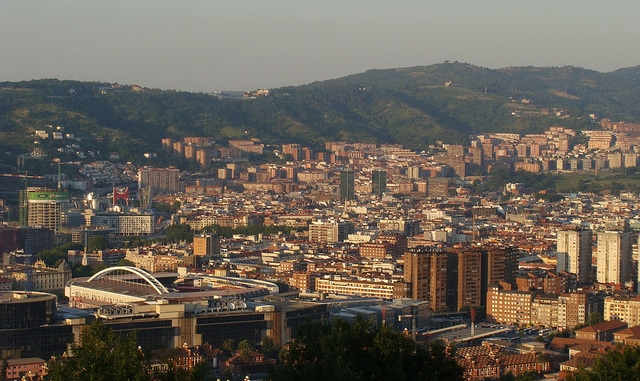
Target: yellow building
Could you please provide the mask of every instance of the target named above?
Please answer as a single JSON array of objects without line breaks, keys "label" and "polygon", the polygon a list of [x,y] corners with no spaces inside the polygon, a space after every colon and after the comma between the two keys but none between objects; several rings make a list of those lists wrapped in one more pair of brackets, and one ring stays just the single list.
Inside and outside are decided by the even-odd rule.
[{"label": "yellow building", "polygon": [[626,298],[617,296],[611,296],[604,299],[604,321],[617,320],[625,322],[630,326],[636,326],[640,325],[640,296]]}]

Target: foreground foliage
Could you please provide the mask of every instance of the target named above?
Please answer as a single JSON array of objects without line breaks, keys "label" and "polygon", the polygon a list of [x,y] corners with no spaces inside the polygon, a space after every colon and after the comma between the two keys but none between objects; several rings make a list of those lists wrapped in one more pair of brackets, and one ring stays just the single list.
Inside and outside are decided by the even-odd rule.
[{"label": "foreground foliage", "polygon": [[71,356],[63,356],[62,358],[52,359],[48,364],[49,379],[53,381],[74,380],[108,381],[115,380],[149,380],[148,374],[144,365],[144,355],[138,348],[134,335],[129,335],[123,339],[119,338],[109,327],[97,322],[90,326],[86,332],[81,335],[81,344],[74,343],[71,347]]},{"label": "foreground foliage", "polygon": [[579,381],[614,381],[612,380],[627,381],[640,380],[640,346],[626,346],[619,347],[609,352],[603,357],[598,359],[591,369],[582,369],[575,375],[574,380]]},{"label": "foreground foliage", "polygon": [[48,371],[47,380],[54,381],[173,381],[187,381],[206,380],[211,378],[211,373],[205,363],[198,364],[191,370],[180,369],[173,365],[171,358],[166,358],[163,366],[152,368],[148,360],[136,342],[135,334],[130,334],[125,337],[121,337],[114,333],[112,329],[96,320],[81,336],[81,343],[72,343],[69,356],[65,355],[59,358],[53,358],[47,363]]},{"label": "foreground foliage", "polygon": [[296,340],[281,353],[281,363],[270,372],[268,379],[274,381],[303,380],[307,381],[322,380],[342,381],[373,380],[462,380],[463,370],[447,353],[444,347],[437,344],[419,345],[406,336],[392,331],[387,325],[375,329],[365,319],[359,319],[353,324],[338,320],[328,325],[309,323],[299,328]]}]

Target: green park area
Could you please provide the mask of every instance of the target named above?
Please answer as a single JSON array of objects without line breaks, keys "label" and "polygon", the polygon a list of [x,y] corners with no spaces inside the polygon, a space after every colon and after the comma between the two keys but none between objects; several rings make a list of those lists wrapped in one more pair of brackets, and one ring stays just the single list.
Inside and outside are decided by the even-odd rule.
[{"label": "green park area", "polygon": [[557,175],[555,183],[557,193],[584,192],[598,193],[604,195],[612,194],[616,195],[627,192],[636,193],[640,190],[640,174],[628,169],[625,171],[621,170],[611,171],[602,171],[598,174],[592,173],[566,173]]}]

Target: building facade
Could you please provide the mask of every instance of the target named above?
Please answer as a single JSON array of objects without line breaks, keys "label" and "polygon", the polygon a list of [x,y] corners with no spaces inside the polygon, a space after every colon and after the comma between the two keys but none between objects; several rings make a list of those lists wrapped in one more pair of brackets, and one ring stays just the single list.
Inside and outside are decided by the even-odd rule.
[{"label": "building facade", "polygon": [[487,320],[490,321],[506,324],[531,325],[531,309],[533,297],[533,292],[509,290],[499,285],[493,285],[489,287],[487,298]]},{"label": "building facade", "polygon": [[168,193],[174,193],[180,191],[179,182],[179,177],[180,173],[178,168],[171,167],[167,168],[157,168],[143,167],[138,172],[138,189],[152,188],[153,194]]},{"label": "building facade", "polygon": [[477,307],[481,305],[482,278],[481,274],[482,270],[482,250],[478,248],[465,248],[448,253],[447,276],[448,285],[447,290],[447,304],[451,309],[459,311],[464,308],[473,307]]},{"label": "building facade", "polygon": [[57,308],[56,295],[37,292],[22,292],[14,291],[0,293],[0,357],[17,359],[21,358],[36,357],[47,359],[53,356],[60,356],[67,348],[68,344],[72,342],[73,338],[71,326],[60,324],[55,320]]},{"label": "building facade", "polygon": [[316,278],[315,283],[315,288],[316,292],[320,292],[326,294],[347,295],[365,297],[380,298],[389,300],[402,297],[404,290],[404,285],[400,282],[380,282],[352,279],[348,279],[341,277],[328,277],[326,278]]},{"label": "building facade", "polygon": [[640,297],[630,297],[611,296],[604,298],[604,318],[606,321],[617,320],[627,323],[630,327],[640,325]]},{"label": "building facade", "polygon": [[136,213],[103,212],[90,216],[91,225],[96,226],[103,226],[112,229],[114,234],[127,236],[134,235],[149,235],[155,233],[155,217],[153,213]]},{"label": "building facade", "polygon": [[340,201],[350,201],[355,199],[355,172],[350,170],[344,170],[340,172]]},{"label": "building facade", "polygon": [[576,274],[578,283],[581,284],[587,284],[591,283],[592,238],[592,231],[587,229],[577,229],[573,230],[560,230],[557,234],[557,272],[564,271],[571,273]]},{"label": "building facade", "polygon": [[327,243],[338,242],[342,242],[351,234],[355,232],[355,228],[353,222],[341,221],[314,221],[309,226],[309,242],[316,242]]},{"label": "building facade", "polygon": [[623,284],[629,281],[631,264],[631,254],[632,250],[631,241],[631,231],[611,231],[597,232],[597,283],[604,283]]},{"label": "building facade", "polygon": [[66,217],[64,205],[70,201],[70,193],[38,188],[28,188],[26,193],[27,199],[27,226],[32,227],[41,227],[49,229],[55,233],[59,233],[61,228],[66,224]]},{"label": "building facade", "polygon": [[407,296],[414,300],[430,301],[430,308],[436,311],[447,306],[446,302],[447,286],[447,253],[436,249],[426,248],[413,248],[404,253],[404,282],[408,285]]},{"label": "building facade", "polygon": [[201,235],[194,236],[193,241],[193,254],[197,256],[201,256],[220,255],[220,237],[216,234],[203,234]]},{"label": "building facade", "polygon": [[386,192],[387,182],[387,175],[386,171],[380,170],[373,170],[372,173],[372,194],[377,195],[375,196],[381,197]]}]

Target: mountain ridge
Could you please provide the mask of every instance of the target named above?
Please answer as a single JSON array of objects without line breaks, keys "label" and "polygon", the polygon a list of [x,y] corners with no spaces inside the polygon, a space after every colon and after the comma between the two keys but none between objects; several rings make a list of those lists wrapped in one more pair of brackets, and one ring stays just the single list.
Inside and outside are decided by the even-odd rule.
[{"label": "mountain ridge", "polygon": [[[171,90],[149,89],[117,84],[50,79],[0,83],[0,146],[10,156],[33,149],[35,131],[60,126],[68,133],[83,139],[83,149],[117,151],[124,160],[140,161],[144,152],[158,152],[162,137],[209,136],[222,143],[229,139],[258,138],[265,144],[300,143],[321,150],[324,141],[337,140],[400,144],[412,149],[423,149],[436,141],[464,143],[471,134],[500,131],[522,133],[538,133],[555,124],[580,130],[598,128],[596,121],[602,118],[640,122],[640,66],[623,68],[607,73],[576,67],[513,67],[490,69],[466,63],[448,62],[433,65],[391,69],[374,69],[340,78],[272,89],[268,96],[245,99],[220,98],[214,95]],[[47,149],[60,148],[54,142],[39,142]]]}]

